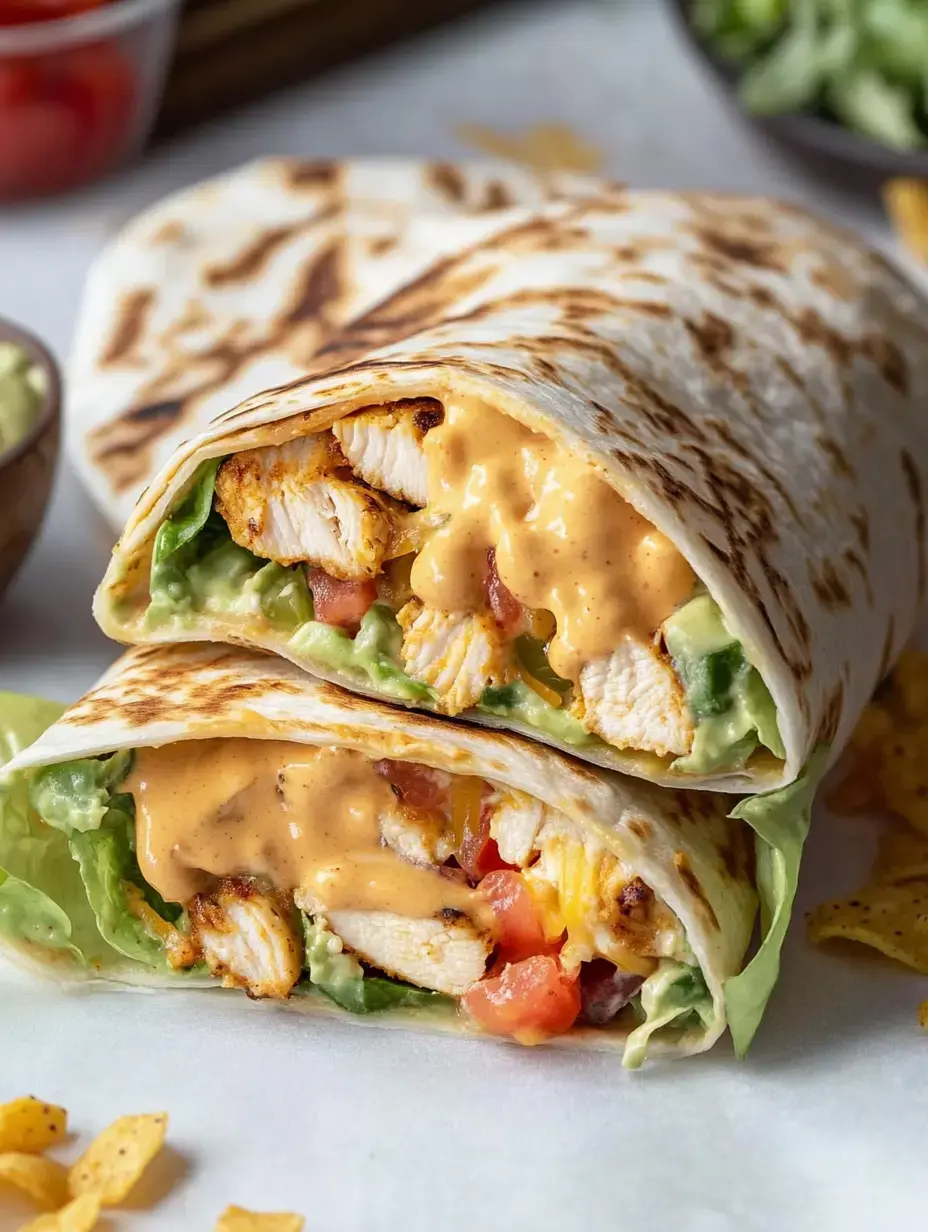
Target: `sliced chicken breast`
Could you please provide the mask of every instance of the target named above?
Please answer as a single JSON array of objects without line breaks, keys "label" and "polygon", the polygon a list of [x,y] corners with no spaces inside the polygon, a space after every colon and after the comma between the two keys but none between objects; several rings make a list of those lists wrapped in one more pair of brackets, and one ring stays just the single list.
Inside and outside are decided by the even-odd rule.
[{"label": "sliced chicken breast", "polygon": [[570,710],[587,728],[617,748],[629,747],[654,752],[662,756],[670,754],[682,755],[690,751],[693,735],[693,724],[688,712],[681,686],[671,666],[656,648],[627,639],[612,655],[585,665],[581,671],[578,697]]},{"label": "sliced chicken breast", "polygon": [[544,803],[521,792],[499,790],[487,801],[490,811],[490,834],[497,844],[501,858],[507,863],[520,866],[528,865],[535,848],[536,840],[545,820],[546,810]]},{"label": "sliced chicken breast", "polygon": [[428,399],[391,403],[385,406],[358,412],[334,424],[332,430],[353,470],[370,485],[410,504],[423,507],[428,499],[427,466],[421,440],[427,431],[442,422],[443,412],[439,403]]},{"label": "sliced chicken breast", "polygon": [[404,633],[401,655],[406,670],[411,677],[433,687],[438,693],[437,709],[444,714],[454,715],[475,705],[488,684],[501,684],[505,678],[508,657],[506,645],[496,622],[489,613],[449,613],[426,607],[419,599],[413,599],[399,611],[397,619]]},{"label": "sliced chicken breast", "polygon": [[245,879],[231,878],[225,880],[217,893],[197,895],[188,907],[192,942],[200,950],[212,973],[222,977],[225,987],[243,987],[250,995],[257,998],[286,998],[300,977],[302,965],[302,945],[293,926],[274,896],[258,891],[253,883]]},{"label": "sliced chicken breast", "polygon": [[441,866],[454,852],[454,840],[448,832],[446,822],[443,817],[420,810],[398,805],[381,819],[381,833],[384,843],[404,859],[416,864]]},{"label": "sliced chicken breast", "polygon": [[492,949],[492,940],[480,934],[468,920],[412,919],[385,912],[335,911],[327,916],[329,928],[358,956],[383,971],[421,987],[454,996],[460,996],[485,973],[486,964]]},{"label": "sliced chicken breast", "polygon": [[220,466],[216,482],[217,509],[227,523],[233,539],[257,555],[286,565],[305,561],[319,566],[342,581],[377,576],[392,536],[392,515],[383,500],[348,474],[327,470],[342,463],[334,440],[326,433],[233,455]]}]

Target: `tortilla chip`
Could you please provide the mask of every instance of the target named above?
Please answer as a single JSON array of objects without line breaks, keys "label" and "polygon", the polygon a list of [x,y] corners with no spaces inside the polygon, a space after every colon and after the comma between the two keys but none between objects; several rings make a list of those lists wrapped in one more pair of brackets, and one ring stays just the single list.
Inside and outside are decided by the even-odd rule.
[{"label": "tortilla chip", "polygon": [[52,1145],[61,1141],[67,1133],[67,1113],[64,1108],[46,1103],[32,1096],[27,1096],[0,1105],[0,1152],[40,1153]]},{"label": "tortilla chip", "polygon": [[919,1025],[924,1029],[928,1030],[928,1000],[920,1004],[918,1013],[919,1017]]},{"label": "tortilla chip", "polygon": [[230,1206],[221,1215],[215,1226],[214,1232],[302,1232],[305,1222],[304,1218],[300,1215],[288,1213],[261,1213],[251,1212],[236,1206]]},{"label": "tortilla chip", "polygon": [[874,948],[886,955],[924,974],[928,974],[928,880],[898,885],[872,884],[850,898],[823,904],[812,913],[807,924],[809,938],[816,943],[831,939],[851,940]]},{"label": "tortilla chip", "polygon": [[166,1113],[121,1117],[100,1134],[70,1169],[68,1181],[71,1195],[97,1194],[103,1206],[114,1206],[125,1199],[164,1144],[168,1120]]},{"label": "tortilla chip", "polygon": [[101,1207],[98,1195],[86,1194],[75,1199],[56,1212],[43,1215],[26,1226],[21,1232],[90,1232],[98,1223]]},{"label": "tortilla chip", "polygon": [[872,873],[873,882],[888,885],[896,885],[911,881],[928,880],[928,839],[909,829],[898,825],[887,828],[881,837],[876,861]]},{"label": "tortilla chip", "polygon": [[64,1205],[68,1197],[68,1170],[60,1163],[33,1154],[10,1152],[0,1155],[0,1182],[10,1183],[42,1206],[52,1210]]},{"label": "tortilla chip", "polygon": [[886,804],[890,810],[906,820],[909,824],[922,833],[928,835],[928,731],[921,725],[898,730],[888,741],[884,749],[880,769],[880,779]]},{"label": "tortilla chip", "polygon": [[883,191],[884,204],[895,231],[911,254],[922,260],[928,261],[928,182],[912,178],[897,178],[886,182]]}]

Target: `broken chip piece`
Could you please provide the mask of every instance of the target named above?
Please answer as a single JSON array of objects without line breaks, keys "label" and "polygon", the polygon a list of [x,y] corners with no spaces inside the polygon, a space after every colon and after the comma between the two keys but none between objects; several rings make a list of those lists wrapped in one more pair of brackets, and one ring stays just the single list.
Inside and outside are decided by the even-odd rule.
[{"label": "broken chip piece", "polygon": [[34,1154],[15,1152],[0,1154],[0,1181],[11,1184],[42,1206],[51,1210],[60,1207],[68,1198],[67,1169],[59,1163]]},{"label": "broken chip piece", "polygon": [[914,178],[900,177],[888,181],[883,189],[884,204],[895,231],[904,245],[914,257],[928,262],[928,182]]},{"label": "broken chip piece", "polygon": [[875,948],[885,955],[928,975],[928,880],[904,885],[871,884],[852,897],[823,904],[812,913],[808,922],[808,936],[816,943],[832,939],[850,940]]},{"label": "broken chip piece", "polygon": [[67,1132],[67,1113],[64,1108],[46,1103],[32,1096],[25,1096],[0,1105],[0,1153],[13,1152],[39,1153],[62,1140]]},{"label": "broken chip piece", "polygon": [[71,1195],[96,1194],[104,1207],[116,1205],[125,1199],[164,1144],[168,1120],[167,1113],[122,1116],[100,1134],[71,1168],[68,1179]]},{"label": "broken chip piece", "polygon": [[256,1213],[234,1205],[228,1207],[220,1216],[215,1226],[214,1232],[302,1232],[305,1222],[301,1215],[289,1213]]},{"label": "broken chip piece", "polygon": [[27,1225],[21,1232],[90,1232],[98,1223],[101,1207],[99,1196],[93,1194],[85,1194],[76,1198],[59,1210],[41,1216]]}]

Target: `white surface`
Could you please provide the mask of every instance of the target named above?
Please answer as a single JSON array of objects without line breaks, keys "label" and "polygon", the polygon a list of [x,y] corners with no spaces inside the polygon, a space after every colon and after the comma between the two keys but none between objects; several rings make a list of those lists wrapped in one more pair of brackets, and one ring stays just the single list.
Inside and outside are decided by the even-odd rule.
[{"label": "white surface", "polygon": [[[723,1046],[707,1058],[627,1076],[611,1060],[311,1022],[237,1000],[5,990],[0,1005],[0,1099],[31,1089],[71,1107],[75,1128],[88,1134],[125,1111],[168,1108],[176,1156],[151,1179],[155,1190],[186,1170],[155,1211],[116,1219],[115,1226],[148,1229],[206,1229],[226,1202],[301,1210],[315,1232],[537,1229],[771,1230],[924,1227],[927,1040],[914,1017],[926,983],[884,965],[813,953],[805,947],[798,911],[777,995],[749,1062],[737,1066]],[[132,211],[175,187],[262,153],[464,155],[454,125],[471,122],[515,131],[533,122],[566,122],[607,152],[610,172],[640,186],[720,188],[771,193],[807,202],[884,241],[878,204],[843,197],[758,140],[725,106],[700,68],[690,62],[659,0],[607,8],[585,3],[539,4],[477,19],[269,102],[162,150],[142,168],[65,202],[0,214],[0,312],[34,327],[62,354],[70,339],[82,275],[98,246]],[[73,699],[115,654],[89,618],[90,596],[104,566],[110,535],[66,471],[38,548],[0,610],[0,686]],[[813,833],[803,879],[802,906],[849,887],[866,865],[868,826],[821,818]]]}]

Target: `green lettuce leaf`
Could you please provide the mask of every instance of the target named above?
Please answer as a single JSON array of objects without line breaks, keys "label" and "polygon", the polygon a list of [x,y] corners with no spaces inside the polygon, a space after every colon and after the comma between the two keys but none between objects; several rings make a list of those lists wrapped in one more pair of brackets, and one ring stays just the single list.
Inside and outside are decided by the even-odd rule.
[{"label": "green lettuce leaf", "polygon": [[802,851],[809,830],[813,798],[824,769],[828,750],[823,746],[817,749],[802,775],[791,785],[778,791],[744,799],[729,816],[747,822],[755,832],[757,886],[761,904],[760,923],[762,940],[758,951],[740,974],[727,980],[724,987],[726,1015],[737,1055],[744,1056],[756,1032],[779,974],[781,952],[797,890]]},{"label": "green lettuce leaf", "polygon": [[398,1008],[431,1008],[449,1005],[451,1000],[441,994],[392,979],[367,973],[355,957],[340,949],[338,939],[322,925],[304,915],[305,963],[311,984],[348,1012],[359,1014],[375,1013]]},{"label": "green lettuce leaf", "polygon": [[198,469],[191,486],[186,495],[158,530],[153,551],[153,566],[160,565],[196,537],[204,527],[211,512],[217,471],[223,459],[213,458],[203,462]]},{"label": "green lettuce leaf", "polygon": [[690,1021],[707,1026],[712,1022],[715,1013],[712,998],[700,968],[671,959],[663,959],[641,987],[640,1006],[645,1019],[627,1038],[623,1058],[623,1067],[631,1069],[638,1068],[644,1060],[652,1035],[657,1031],[672,1024],[684,1027]]},{"label": "green lettuce leaf", "polygon": [[129,772],[132,760],[131,752],[121,751],[108,758],[87,758],[58,764],[38,769],[32,777],[29,790],[30,803],[47,824],[70,835],[73,830],[84,832],[98,830],[109,807],[111,789],[123,781]]}]

